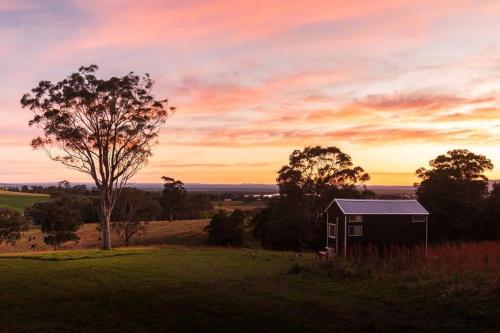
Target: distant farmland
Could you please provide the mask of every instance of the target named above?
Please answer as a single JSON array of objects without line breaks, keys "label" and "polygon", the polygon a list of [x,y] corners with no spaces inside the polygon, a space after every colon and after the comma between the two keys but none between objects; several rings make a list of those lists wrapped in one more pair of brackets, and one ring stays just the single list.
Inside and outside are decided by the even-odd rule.
[{"label": "distant farmland", "polygon": [[13,209],[18,211],[23,212],[25,208],[30,206],[37,202],[49,200],[49,195],[18,192],[13,192],[0,190],[0,207],[5,207]]}]

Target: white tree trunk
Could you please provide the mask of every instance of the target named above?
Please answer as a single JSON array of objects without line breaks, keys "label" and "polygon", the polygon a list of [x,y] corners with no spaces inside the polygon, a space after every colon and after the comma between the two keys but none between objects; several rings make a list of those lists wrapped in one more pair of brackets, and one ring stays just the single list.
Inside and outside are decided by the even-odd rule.
[{"label": "white tree trunk", "polygon": [[109,193],[104,191],[100,193],[101,198],[100,200],[101,210],[100,219],[102,235],[102,250],[111,250],[111,233],[110,229],[111,219],[111,215],[113,207],[112,206],[111,200],[109,200]]},{"label": "white tree trunk", "polygon": [[102,233],[102,249],[106,250],[110,250],[112,248],[111,245],[110,221],[110,214],[103,214],[103,220],[101,221]]}]

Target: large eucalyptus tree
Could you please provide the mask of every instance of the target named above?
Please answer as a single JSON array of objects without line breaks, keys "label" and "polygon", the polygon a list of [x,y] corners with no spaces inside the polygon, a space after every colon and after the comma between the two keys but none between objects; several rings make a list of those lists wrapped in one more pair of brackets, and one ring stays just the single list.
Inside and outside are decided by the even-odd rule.
[{"label": "large eucalyptus tree", "polygon": [[111,249],[110,230],[111,214],[119,192],[147,161],[151,155],[151,149],[163,125],[174,108],[169,106],[167,99],[157,99],[152,92],[153,81],[147,73],[141,77],[131,72],[125,76],[102,79],[96,76],[97,66],[80,67],[80,69],[65,79],[58,82],[42,81],[21,99],[22,106],[33,111],[35,115],[28,125],[40,127],[43,131],[43,135],[32,139],[32,148],[44,150],[50,158],[72,169],[89,175],[95,183],[100,195],[100,220],[102,232],[102,249]]}]

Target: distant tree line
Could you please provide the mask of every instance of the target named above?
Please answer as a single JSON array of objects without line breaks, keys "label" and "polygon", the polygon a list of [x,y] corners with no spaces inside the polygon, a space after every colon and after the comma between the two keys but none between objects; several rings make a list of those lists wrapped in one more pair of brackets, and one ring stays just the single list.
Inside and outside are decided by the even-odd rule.
[{"label": "distant tree line", "polygon": [[72,186],[70,182],[66,180],[62,180],[64,181],[59,182],[57,186],[53,185],[49,186],[35,185],[23,185],[19,187],[8,187],[7,190],[14,192],[34,193],[41,194],[47,194],[53,197],[65,195],[92,196],[98,196],[98,188],[93,187],[89,190],[86,185],[74,185]]},{"label": "distant tree line", "polygon": [[[134,236],[145,232],[148,221],[159,220],[197,219],[210,217],[213,213],[213,206],[208,195],[203,193],[190,193],[185,190],[182,182],[164,176],[165,183],[163,192],[153,192],[145,191],[135,188],[123,188],[119,193],[111,218],[111,231],[116,233],[126,245],[130,244]],[[25,209],[24,216],[32,223],[40,226],[46,243],[56,248],[69,241],[78,241],[77,231],[85,223],[94,223],[99,221],[99,198],[91,192],[75,192],[69,182],[63,182],[55,189],[51,189],[51,200],[36,203]],[[98,223],[98,231],[102,227]]]}]

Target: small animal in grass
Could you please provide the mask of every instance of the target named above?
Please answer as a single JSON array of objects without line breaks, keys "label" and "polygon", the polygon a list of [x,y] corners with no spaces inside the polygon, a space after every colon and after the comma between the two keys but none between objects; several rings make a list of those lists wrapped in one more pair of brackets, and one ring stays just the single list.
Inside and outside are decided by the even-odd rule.
[{"label": "small animal in grass", "polygon": [[31,250],[34,251],[36,250],[37,245],[36,244],[32,244],[31,246]]}]

